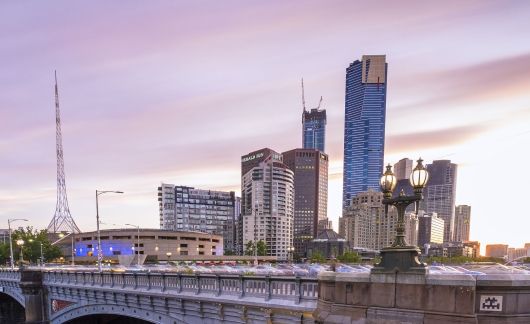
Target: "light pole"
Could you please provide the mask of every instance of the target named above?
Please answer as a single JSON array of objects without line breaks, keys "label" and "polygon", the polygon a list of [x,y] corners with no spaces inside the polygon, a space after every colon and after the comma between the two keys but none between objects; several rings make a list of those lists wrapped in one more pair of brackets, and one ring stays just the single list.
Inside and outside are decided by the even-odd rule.
[{"label": "light pole", "polygon": [[11,227],[11,223],[17,221],[29,221],[26,219],[8,219],[8,227],[9,235],[10,251],[10,255],[11,269],[14,269],[14,262],[13,251],[12,240]]},{"label": "light pole", "polygon": [[140,266],[140,255],[139,251],[140,245],[140,226],[131,224],[126,224],[124,225],[135,227],[137,228],[137,247],[136,251],[137,257],[137,265]]},{"label": "light pole", "polygon": [[290,263],[292,263],[293,262],[294,252],[295,249],[294,246],[290,246],[288,249],[289,253],[289,257],[288,258]]},{"label": "light pole", "polygon": [[[30,246],[32,246],[34,241],[33,239],[29,239],[28,241],[30,244]],[[31,259],[28,259],[28,262],[31,262]],[[30,251],[32,248],[33,247],[30,247]]]},{"label": "light pole", "polygon": [[255,205],[254,222],[254,265],[257,266],[258,264],[258,256],[257,249],[258,239],[257,241],[258,233],[257,215],[258,213],[258,205],[257,201]]},{"label": "light pole", "polygon": [[166,252],[166,254],[168,262],[169,263],[170,258],[172,255],[172,253],[170,252]]},{"label": "light pole", "polygon": [[44,243],[40,242],[40,246],[41,260],[41,266],[44,266],[44,262],[43,251],[43,244]]},{"label": "light pole", "polygon": [[23,257],[23,250],[24,240],[20,239],[16,241],[16,243],[20,248],[20,266],[22,266],[23,260],[24,262]]},{"label": "light pole", "polygon": [[75,237],[75,233],[73,230],[71,233],[71,256],[72,254],[71,261],[71,265],[74,266],[75,264],[75,253],[76,251],[74,243]]},{"label": "light pole", "polygon": [[383,200],[382,202],[385,206],[385,216],[388,211],[388,206],[393,206],[397,209],[398,217],[396,229],[396,237],[392,246],[381,249],[381,261],[372,268],[372,273],[391,273],[404,272],[424,274],[427,272],[426,264],[419,261],[418,258],[420,251],[417,246],[409,246],[405,239],[405,225],[404,216],[406,208],[412,203],[416,203],[416,212],[418,211],[419,203],[423,198],[422,192],[429,178],[429,174],[422,164],[423,160],[420,158],[409,179],[414,192],[413,196],[406,196],[402,189],[398,197],[392,199],[392,194],[396,186],[397,181],[392,171],[391,165],[387,166],[385,171],[380,180],[381,191],[383,192]]},{"label": "light pole", "polygon": [[98,242],[97,253],[97,257],[98,271],[102,273],[102,258],[103,258],[101,245],[100,226],[99,213],[98,202],[98,196],[107,193],[112,193],[123,194],[123,192],[121,191],[109,191],[105,190],[105,191],[96,190],[96,209],[97,229],[97,238]]}]

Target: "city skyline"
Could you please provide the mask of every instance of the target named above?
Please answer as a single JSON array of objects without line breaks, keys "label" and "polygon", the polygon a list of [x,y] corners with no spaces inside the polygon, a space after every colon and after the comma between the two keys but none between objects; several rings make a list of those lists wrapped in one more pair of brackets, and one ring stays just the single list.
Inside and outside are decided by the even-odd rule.
[{"label": "city skyline", "polygon": [[[101,221],[120,224],[131,222],[156,229],[159,223],[156,187],[161,182],[240,192],[240,155],[268,146],[281,152],[300,146],[300,79],[303,75],[307,87],[306,100],[312,104],[324,95],[327,114],[326,150],[329,155],[329,216],[336,230],[342,206],[342,163],[344,107],[344,74],[348,64],[366,54],[385,54],[389,66],[385,163],[394,164],[404,157],[426,160],[451,159],[459,168],[456,203],[473,206],[472,241],[523,246],[529,221],[514,207],[500,203],[512,200],[512,191],[525,192],[518,179],[528,155],[524,150],[530,140],[529,119],[530,45],[520,41],[529,33],[528,3],[471,2],[449,2],[442,8],[419,2],[411,8],[389,2],[381,12],[369,4],[272,3],[265,6],[233,2],[228,5],[213,4],[209,13],[196,4],[130,8],[104,3],[92,7],[63,3],[25,5],[21,3],[1,4],[0,17],[6,26],[0,32],[6,40],[0,47],[3,74],[0,101],[0,200],[0,222],[6,225],[8,218],[27,217],[35,227],[45,228],[54,213],[56,194],[56,179],[53,70],[57,69],[60,82],[62,130],[66,178],[71,214],[83,232],[95,229],[94,190],[123,190],[125,194],[100,198]],[[488,201],[494,188],[497,204]],[[492,171],[500,167],[497,177]]]}]

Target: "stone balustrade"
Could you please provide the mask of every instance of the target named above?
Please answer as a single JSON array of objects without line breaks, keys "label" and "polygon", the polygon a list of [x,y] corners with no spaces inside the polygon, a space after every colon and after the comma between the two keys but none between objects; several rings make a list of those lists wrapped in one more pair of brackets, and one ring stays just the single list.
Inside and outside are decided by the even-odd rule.
[{"label": "stone balustrade", "polygon": [[20,281],[20,271],[17,269],[14,270],[6,268],[0,268],[0,279],[7,280]]},{"label": "stone balustrade", "polygon": [[259,276],[252,276],[232,274],[192,274],[149,272],[118,272],[66,271],[41,268],[29,268],[22,271],[6,269],[0,269],[0,287],[3,293],[15,298],[25,309],[26,321],[62,324],[78,317],[101,314],[119,315],[145,319],[157,323],[202,323],[206,319],[216,322],[289,323],[313,323],[312,314],[318,301],[318,280],[314,278]]},{"label": "stone balustrade", "polygon": [[[298,304],[302,301],[315,302],[318,298],[318,280],[314,278],[288,277],[252,276],[225,274],[199,274],[124,272],[102,272],[44,271],[43,284],[49,286],[62,285],[75,286],[113,288],[133,292],[137,290],[148,291],[171,292],[176,294],[184,292],[193,293],[197,295],[206,294],[220,297],[225,296],[235,296],[239,298],[254,297],[267,301],[273,299],[290,300]],[[14,277],[17,273],[10,273]]]}]

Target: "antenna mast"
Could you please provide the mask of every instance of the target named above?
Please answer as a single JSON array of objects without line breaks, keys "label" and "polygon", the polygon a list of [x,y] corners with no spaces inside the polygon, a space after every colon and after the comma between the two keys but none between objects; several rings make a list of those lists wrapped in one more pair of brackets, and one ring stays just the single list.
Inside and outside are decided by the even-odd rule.
[{"label": "antenna mast", "polygon": [[305,98],[304,88],[303,77],[301,80],[302,96],[303,111],[305,112],[306,111]]},{"label": "antenna mast", "polygon": [[317,110],[320,109],[322,101],[323,101],[323,97],[321,95],[320,99],[317,109]]},{"label": "antenna mast", "polygon": [[80,231],[70,213],[67,197],[65,181],[64,163],[63,152],[61,127],[59,101],[57,77],[56,70],[55,72],[55,101],[56,123],[56,143],[57,165],[57,200],[55,213],[47,229],[49,233],[69,232],[70,233],[79,233]]}]

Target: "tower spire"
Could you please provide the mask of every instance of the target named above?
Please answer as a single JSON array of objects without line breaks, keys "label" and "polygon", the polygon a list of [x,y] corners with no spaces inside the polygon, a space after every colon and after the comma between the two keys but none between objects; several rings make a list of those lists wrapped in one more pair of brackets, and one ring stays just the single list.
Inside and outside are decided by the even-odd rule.
[{"label": "tower spire", "polygon": [[303,112],[305,112],[306,111],[305,98],[304,88],[303,77],[301,80],[302,96]]},{"label": "tower spire", "polygon": [[47,229],[49,233],[68,232],[79,233],[80,231],[70,213],[67,197],[65,181],[64,163],[62,141],[59,101],[57,74],[55,70],[55,101],[56,123],[56,144],[57,166],[57,200],[55,213]]}]

